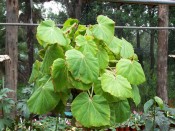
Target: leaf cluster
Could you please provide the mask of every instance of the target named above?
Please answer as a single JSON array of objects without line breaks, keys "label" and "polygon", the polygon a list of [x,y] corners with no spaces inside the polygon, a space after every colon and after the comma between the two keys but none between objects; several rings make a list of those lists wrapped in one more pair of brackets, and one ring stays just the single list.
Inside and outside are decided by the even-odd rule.
[{"label": "leaf cluster", "polygon": [[58,28],[52,20],[43,21],[38,27],[37,30],[37,37],[38,41],[43,48],[39,53],[41,60],[34,63],[32,73],[29,82],[35,84],[35,91],[28,101],[28,105],[30,112],[37,114],[44,114],[53,110],[59,113],[63,112],[72,90],[73,89],[79,90],[81,92],[73,101],[71,107],[72,113],[76,120],[86,127],[97,127],[108,126],[113,124],[122,122],[128,119],[130,115],[130,106],[128,102],[129,98],[133,99],[137,106],[140,102],[139,90],[137,86],[145,81],[145,76],[142,68],[138,61],[137,57],[131,44],[123,38],[121,39],[114,36],[114,30],[115,22],[107,17],[101,15],[97,17],[97,24],[88,26],[80,25],[76,19],[68,19],[64,24],[62,29]]}]

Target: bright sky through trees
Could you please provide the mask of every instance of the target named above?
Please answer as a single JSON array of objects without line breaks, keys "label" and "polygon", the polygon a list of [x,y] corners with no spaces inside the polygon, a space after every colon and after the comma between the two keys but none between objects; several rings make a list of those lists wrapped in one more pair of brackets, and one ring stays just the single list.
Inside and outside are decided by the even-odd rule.
[{"label": "bright sky through trees", "polygon": [[60,3],[53,1],[49,1],[51,2],[46,2],[44,3],[44,7],[46,10],[46,14],[50,13],[48,12],[52,12],[56,14],[60,13],[59,12],[59,11],[63,11],[64,9],[61,5]]}]

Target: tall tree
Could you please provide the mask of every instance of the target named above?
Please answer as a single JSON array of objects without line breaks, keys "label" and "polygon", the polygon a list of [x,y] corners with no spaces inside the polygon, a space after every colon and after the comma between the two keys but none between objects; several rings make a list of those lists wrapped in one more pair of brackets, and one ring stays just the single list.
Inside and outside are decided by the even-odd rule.
[{"label": "tall tree", "polygon": [[[33,0],[23,0],[25,1],[20,0],[20,3],[24,3],[19,6],[23,9],[22,12],[24,12],[20,14],[19,19],[20,22],[28,23],[32,23],[32,22],[36,23],[37,21],[41,19],[41,14],[38,10],[33,8],[32,5],[33,7]],[[32,66],[34,61],[34,47],[35,35],[33,34],[35,34],[34,30],[35,32],[35,27],[33,26],[27,26],[26,29],[26,41],[28,50],[27,53],[28,55],[27,76],[30,76],[32,70]],[[37,4],[40,3],[46,2],[50,0],[36,0]]]},{"label": "tall tree", "polygon": [[[157,67],[157,95],[163,99],[166,103],[168,102],[167,87],[167,66],[168,48],[168,30],[159,30],[158,33],[158,50]],[[158,21],[159,27],[168,27],[168,26],[169,18],[168,20],[169,12],[169,6],[167,5],[159,5],[158,14]]]},{"label": "tall tree", "polygon": [[[12,89],[15,92],[13,92],[8,96],[14,99],[15,102],[17,99],[16,90],[17,92],[17,72],[18,54],[18,50],[17,46],[18,40],[18,27],[16,26],[7,26],[6,29],[6,43],[5,48],[6,54],[8,54],[10,56],[11,60],[5,62],[5,87],[8,88]],[[6,11],[7,9],[6,22],[9,23],[17,23],[18,21],[18,0],[6,0]],[[14,113],[13,115],[15,115]]]},{"label": "tall tree", "polygon": [[84,3],[88,2],[88,0],[54,0],[60,2],[61,4],[65,6],[69,17],[73,18],[80,19],[81,15],[82,7]]},{"label": "tall tree", "polygon": [[[150,75],[153,76],[155,62],[154,51],[154,47],[155,39],[154,41],[155,33],[156,33],[155,30],[151,30],[150,37]],[[151,25],[152,27],[155,26],[154,20],[155,12],[155,8],[151,6],[150,6],[148,10],[149,18],[150,27]]]}]

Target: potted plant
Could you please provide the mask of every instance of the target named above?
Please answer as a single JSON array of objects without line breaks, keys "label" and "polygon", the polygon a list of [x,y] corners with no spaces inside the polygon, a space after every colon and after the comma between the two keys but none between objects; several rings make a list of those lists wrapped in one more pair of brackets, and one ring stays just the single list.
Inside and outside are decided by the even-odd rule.
[{"label": "potted plant", "polygon": [[57,113],[64,112],[65,107],[70,95],[73,90],[78,90],[79,94],[75,97],[73,93],[74,98],[71,105],[71,111],[74,118],[85,127],[91,128],[111,126],[115,123],[121,123],[129,118],[131,113],[130,110],[130,106],[128,102],[128,98],[132,98],[137,105],[140,101],[138,85],[145,81],[145,76],[142,68],[138,61],[137,57],[131,44],[123,38],[121,39],[114,36],[114,30],[115,22],[107,17],[101,15],[97,17],[97,24],[88,26],[80,25],[76,19],[68,19],[64,24],[62,29],[58,28],[53,21],[50,20],[44,21],[38,26],[36,35],[39,43],[44,48],[39,51],[40,61],[36,60],[33,66],[33,68],[29,83],[34,83],[35,87],[35,91],[34,92],[28,101],[28,105],[30,112],[37,114],[44,114],[53,110]]}]

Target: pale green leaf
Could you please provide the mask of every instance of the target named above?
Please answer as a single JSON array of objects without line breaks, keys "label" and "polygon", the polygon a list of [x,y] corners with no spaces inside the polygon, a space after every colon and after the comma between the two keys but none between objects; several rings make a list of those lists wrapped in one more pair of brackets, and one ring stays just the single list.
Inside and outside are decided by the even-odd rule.
[{"label": "pale green leaf", "polygon": [[87,93],[81,93],[75,98],[72,104],[72,106],[71,110],[73,115],[76,119],[79,122],[85,127],[97,127],[106,126],[110,124],[110,109],[107,101],[102,96],[98,95],[94,95],[93,98],[90,98]]},{"label": "pale green leaf", "polygon": [[127,120],[130,116],[131,115],[130,106],[128,102],[128,100],[123,100],[118,102],[112,103],[110,104],[111,116],[111,124],[113,125],[117,123],[121,123]]},{"label": "pale green leaf", "polygon": [[97,48],[96,44],[93,39],[95,39],[91,36],[84,36],[81,35],[77,36],[75,40],[77,47],[77,49],[83,53],[84,53],[88,52],[93,54],[94,56],[96,54],[98,49]]},{"label": "pale green leaf", "polygon": [[64,58],[64,54],[62,49],[59,45],[55,44],[50,46],[49,46],[47,50],[46,51],[43,61],[43,63],[41,67],[41,71],[45,73],[49,74],[51,69],[50,70],[52,63],[53,65],[53,61],[58,58]]},{"label": "pale green leaf", "polygon": [[73,49],[72,50],[68,50],[65,55],[66,55],[66,60],[68,67],[69,71],[71,71],[72,75],[76,80],[80,80],[85,83],[87,84],[91,83],[96,80],[97,80],[99,73],[99,68],[98,59],[94,57],[91,53],[87,52],[88,53],[82,54],[80,51]]},{"label": "pale green leaf", "polygon": [[100,45],[97,53],[96,56],[98,59],[100,69],[105,69],[108,65],[109,61],[109,57],[107,51],[102,47]]},{"label": "pale green leaf", "polygon": [[105,16],[100,15],[100,16],[97,17],[97,21],[99,23],[93,27],[92,32],[94,36],[100,40],[102,40],[106,42],[107,42],[111,41],[114,35],[114,30],[115,22],[107,17]]},{"label": "pale green leaf", "polygon": [[51,70],[52,81],[54,86],[55,91],[59,92],[65,90],[65,89],[68,84],[67,78],[67,74],[68,72],[65,64],[65,60],[61,58],[57,58],[59,59],[56,59],[53,63]]},{"label": "pale green leaf", "polygon": [[155,96],[154,99],[161,109],[163,109],[164,104],[162,99],[159,97]]},{"label": "pale green leaf", "polygon": [[48,80],[44,85],[40,87],[34,92],[30,98],[27,103],[29,108],[30,112],[36,114],[44,114],[50,111],[55,108],[58,103],[60,99],[58,94],[54,92],[54,87],[53,89],[52,81]]},{"label": "pale green leaf", "polygon": [[136,105],[137,107],[138,105],[141,101],[141,99],[138,87],[135,85],[132,86],[133,99]]},{"label": "pale green leaf", "polygon": [[123,38],[122,39],[122,43],[121,50],[120,54],[122,58],[131,58],[134,54],[134,50],[132,45],[127,41]]},{"label": "pale green leaf", "polygon": [[136,85],[143,83],[145,80],[145,76],[142,68],[140,64],[141,63],[136,62],[138,61],[126,59],[122,59],[120,60],[119,61],[116,66],[117,73],[118,75],[122,75],[123,77],[127,78],[130,83]]},{"label": "pale green leaf", "polygon": [[104,97],[105,99],[106,97],[106,100],[110,103],[116,102],[120,101],[120,99],[108,93],[103,91],[101,86],[101,82],[102,81],[98,80],[95,82],[94,83],[93,87],[94,85],[94,91],[96,95],[100,95]]},{"label": "pale green leaf", "polygon": [[127,79],[123,77],[120,75],[115,76],[111,73],[104,73],[101,78],[101,82],[102,88],[104,92],[107,92],[116,97],[120,99],[131,98],[132,98],[132,88],[130,84]]},{"label": "pale green leaf", "polygon": [[68,43],[67,39],[65,38],[62,31],[57,27],[56,26],[54,22],[50,20],[48,20],[41,22],[42,23],[38,26],[37,31],[37,36],[39,39],[40,40],[44,42],[44,43],[53,44],[57,43],[58,44],[64,46],[66,46]]},{"label": "pale green leaf", "polygon": [[119,54],[121,50],[122,44],[122,40],[114,36],[113,37],[112,41],[106,43],[108,48],[111,50],[109,51],[111,51],[115,54]]}]

